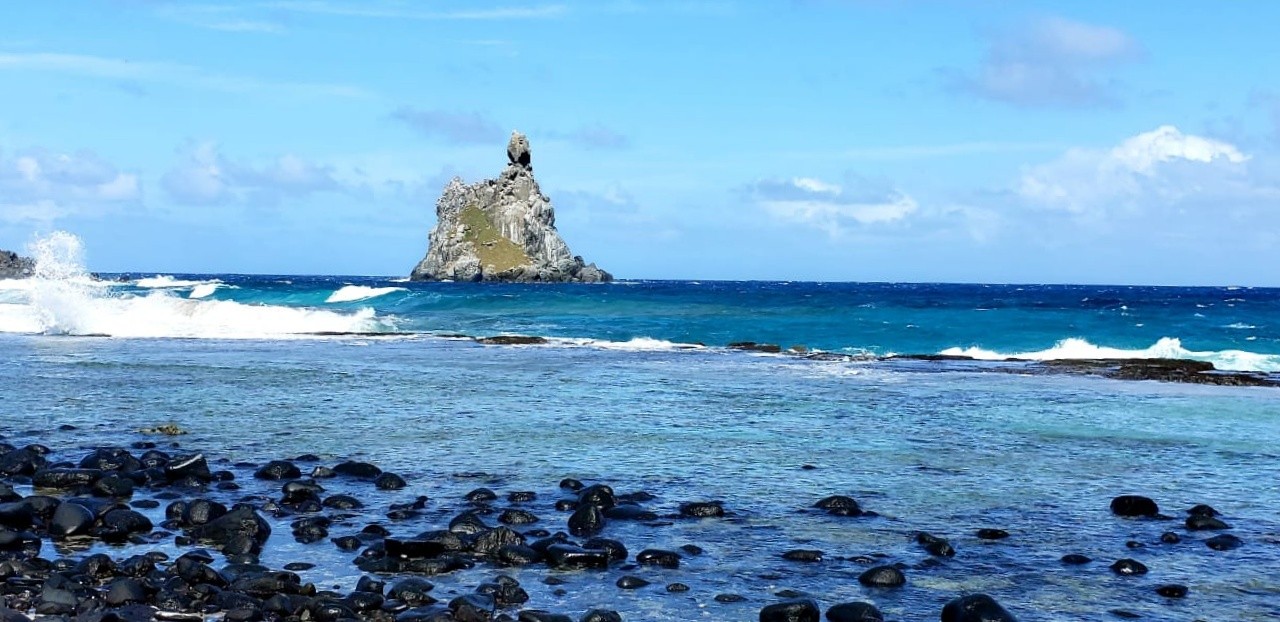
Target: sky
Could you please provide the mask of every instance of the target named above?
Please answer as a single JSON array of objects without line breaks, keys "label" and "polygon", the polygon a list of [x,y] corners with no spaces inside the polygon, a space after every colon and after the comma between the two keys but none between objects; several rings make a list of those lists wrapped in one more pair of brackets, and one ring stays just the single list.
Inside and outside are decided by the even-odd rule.
[{"label": "sky", "polygon": [[622,278],[1280,286],[1280,39],[1280,3],[1265,1],[994,2],[973,0],[525,1],[276,0],[272,1],[52,0],[8,5],[0,22],[0,248],[21,250],[38,236],[63,229],[83,238],[90,270],[105,272],[406,275],[424,255],[439,193],[454,175],[470,182],[496,175],[506,163],[506,139],[514,129],[528,134],[536,177],[556,208],[557,226],[573,251]]}]

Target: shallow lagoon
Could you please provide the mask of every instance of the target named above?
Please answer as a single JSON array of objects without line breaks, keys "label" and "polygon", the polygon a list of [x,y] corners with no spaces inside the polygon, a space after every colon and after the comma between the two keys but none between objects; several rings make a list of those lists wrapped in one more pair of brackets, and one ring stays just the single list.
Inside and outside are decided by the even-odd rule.
[{"label": "shallow lagoon", "polygon": [[[987,592],[1024,620],[1109,619],[1118,608],[1152,619],[1271,619],[1279,613],[1280,509],[1280,402],[1274,389],[1220,388],[1058,376],[1029,376],[918,362],[827,362],[718,350],[640,352],[565,346],[482,346],[469,341],[428,338],[353,338],[280,341],[136,340],[0,335],[0,384],[8,443],[44,442],[70,461],[98,444],[139,441],[138,428],[171,421],[191,432],[175,440],[216,460],[257,463],[314,452],[328,465],[354,456],[405,476],[410,487],[392,494],[349,484],[367,508],[330,531],[340,537],[375,521],[404,536],[443,526],[465,506],[463,494],[484,485],[500,493],[533,489],[540,498],[526,507],[543,519],[532,527],[563,531],[567,514],[553,509],[561,477],[608,483],[620,493],[644,490],[657,496],[645,506],[665,516],[687,501],[720,499],[731,515],[723,519],[672,519],[664,526],[612,521],[602,535],[623,540],[631,551],[696,544],[707,551],[675,569],[552,572],[539,565],[511,571],[533,596],[527,606],[578,614],[597,605],[617,609],[628,619],[750,619],[782,589],[807,592],[825,608],[848,600],[870,600],[895,620],[934,620],[945,601],[967,592]],[[296,560],[317,563],[302,579],[350,590],[361,572],[330,543],[297,544],[285,518],[277,521],[263,561],[274,567]],[[1198,502],[1215,506],[1246,544],[1233,552],[1214,552],[1182,527],[1183,511]],[[848,558],[877,554],[906,565],[907,586],[892,591],[863,588],[855,579],[867,566]],[[1122,520],[1107,511],[1110,498],[1127,492],[1152,496],[1172,521]],[[808,507],[829,494],[850,494],[880,518],[836,518]],[[466,593],[499,570],[483,566],[432,579],[440,593]],[[949,538],[958,551],[954,558],[934,561],[910,538],[919,529]],[[428,495],[425,514],[400,523],[385,519],[388,504]],[[1152,569],[1145,577],[1117,577],[1106,566],[1123,556],[1139,559]],[[278,484],[256,481],[241,467],[239,494],[278,494]],[[827,558],[816,565],[785,561],[780,554],[798,548],[823,550]],[[1188,598],[1171,601],[1153,592],[1165,582],[1189,585]],[[654,584],[631,592],[613,586],[624,573],[643,576]],[[1006,529],[1010,539],[984,543],[973,534],[984,526]],[[1072,568],[1057,561],[1066,552],[1089,555],[1095,563]],[[566,579],[563,595],[539,581],[550,573]],[[746,596],[741,604],[714,602],[720,592]],[[677,580],[693,589],[670,595],[662,586]],[[1160,544],[1165,530],[1185,536],[1181,544]]]}]

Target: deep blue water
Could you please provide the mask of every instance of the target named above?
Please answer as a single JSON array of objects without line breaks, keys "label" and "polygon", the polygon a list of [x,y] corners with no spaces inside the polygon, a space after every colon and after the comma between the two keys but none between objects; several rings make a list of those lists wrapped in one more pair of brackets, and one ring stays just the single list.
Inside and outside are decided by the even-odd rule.
[{"label": "deep blue water", "polygon": [[[368,507],[334,523],[332,536],[347,535],[374,521],[402,536],[445,526],[473,487],[538,491],[536,527],[562,531],[567,515],[553,508],[563,476],[655,495],[644,505],[665,517],[689,500],[722,500],[729,517],[654,525],[611,521],[603,535],[624,540],[630,550],[697,544],[707,551],[674,570],[615,567],[605,571],[553,572],[540,567],[508,569],[531,592],[530,606],[579,614],[596,605],[617,609],[629,620],[751,620],[784,589],[806,592],[824,605],[867,599],[897,620],[935,620],[947,599],[975,591],[991,594],[1023,620],[1107,620],[1117,608],[1154,620],[1270,620],[1280,616],[1280,488],[1280,394],[1275,389],[1218,387],[992,372],[971,365],[897,360],[815,360],[724,349],[732,341],[753,341],[847,353],[935,353],[958,347],[1043,357],[1083,354],[1192,356],[1249,369],[1273,370],[1280,359],[1280,291],[1259,289],[875,284],[629,282],[595,286],[423,284],[345,277],[173,276],[172,281],[128,281],[108,286],[70,279],[0,285],[0,434],[8,444],[43,443],[69,461],[93,446],[154,439],[135,431],[170,421],[191,432],[175,440],[236,471],[245,490],[220,494],[226,502],[279,494],[235,465],[315,453],[328,465],[353,456],[405,475],[410,487],[392,494],[351,487]],[[350,590],[360,573],[330,542],[294,543],[282,515],[262,561],[274,565],[303,560],[318,564],[303,579]],[[1213,551],[1182,525],[1185,509],[1200,502],[1215,506],[1246,545],[1234,551]],[[864,588],[855,579],[867,567],[853,558],[875,555],[904,567],[909,583],[896,591]],[[1170,520],[1124,520],[1107,511],[1111,497],[1129,492],[1154,497]],[[829,494],[849,494],[879,518],[827,517],[809,506]],[[464,593],[499,570],[485,566],[432,578],[440,593]],[[557,338],[541,346],[489,346],[450,335],[524,334]],[[952,539],[957,557],[935,561],[912,541],[918,529]],[[421,517],[388,521],[387,507],[419,495],[430,497]],[[1128,556],[1152,568],[1146,577],[1118,577],[1106,566]],[[785,562],[780,553],[797,548],[824,550],[821,564]],[[654,585],[631,592],[613,586],[623,573],[644,576]],[[1166,582],[1188,585],[1187,599],[1165,599],[1153,590]],[[1006,529],[1011,538],[989,543],[974,536],[984,526]],[[1095,562],[1075,568],[1057,561],[1065,553],[1088,554]],[[747,597],[741,604],[718,604],[712,596],[729,591]],[[541,581],[550,574],[568,581],[562,594]],[[662,587],[677,580],[691,591],[672,595]],[[1161,544],[1167,530],[1183,536],[1180,545]]]}]

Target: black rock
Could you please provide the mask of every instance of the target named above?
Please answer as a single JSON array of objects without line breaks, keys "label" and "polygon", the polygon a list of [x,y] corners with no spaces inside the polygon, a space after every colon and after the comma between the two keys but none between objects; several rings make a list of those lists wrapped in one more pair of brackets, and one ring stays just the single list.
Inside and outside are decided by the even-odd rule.
[{"label": "black rock", "polygon": [[1016,622],[1016,618],[991,597],[984,594],[973,594],[951,600],[944,607],[941,613],[941,622]]},{"label": "black rock", "polygon": [[602,510],[607,509],[616,505],[616,498],[612,488],[603,484],[596,484],[579,490],[578,499],[579,505],[592,505]]},{"label": "black rock", "polygon": [[60,490],[69,490],[79,488],[87,488],[103,475],[102,470],[92,469],[66,468],[45,468],[35,472],[31,482],[35,488],[40,488]]},{"label": "black rock", "polygon": [[954,557],[955,551],[951,544],[944,538],[938,537],[926,532],[917,532],[915,539],[931,555],[943,557]]},{"label": "black rock", "polygon": [[1154,517],[1159,515],[1159,509],[1156,503],[1148,497],[1137,495],[1123,495],[1114,498],[1109,505],[1113,514],[1124,517]]},{"label": "black rock", "polygon": [[407,487],[407,482],[400,476],[394,473],[386,472],[374,478],[374,484],[377,489],[382,490],[400,490]]},{"label": "black rock", "polygon": [[376,466],[365,462],[350,461],[346,461],[333,467],[333,471],[340,475],[365,479],[372,479],[377,477],[382,474],[382,470]]},{"label": "black rock", "polygon": [[487,504],[497,499],[497,494],[491,489],[482,487],[471,491],[466,494],[464,498],[468,503],[477,504]]},{"label": "black rock", "polygon": [[117,474],[111,474],[96,481],[92,484],[91,489],[92,494],[99,496],[118,498],[127,498],[133,495],[135,487],[133,480],[121,476]]},{"label": "black rock", "polygon": [[712,501],[714,502],[694,502],[682,504],[679,509],[680,515],[686,517],[696,518],[719,517],[726,515],[721,503]]},{"label": "black rock", "polygon": [[190,532],[193,538],[219,545],[225,553],[239,554],[260,552],[271,532],[270,525],[249,506],[241,505],[224,515],[205,524],[194,527]]},{"label": "black rock", "polygon": [[759,611],[759,622],[820,622],[821,612],[816,602],[811,599],[800,598],[767,605]]},{"label": "black rock", "polygon": [[1126,558],[1115,561],[1110,567],[1113,572],[1119,575],[1128,576],[1144,575],[1148,572],[1148,568],[1140,562],[1133,559]]},{"label": "black rock", "polygon": [[681,583],[676,582],[669,584],[665,588],[667,592],[674,593],[680,593],[687,592],[691,589],[688,585]]},{"label": "black rock", "polygon": [[1205,544],[1211,549],[1219,551],[1226,551],[1235,549],[1243,545],[1243,541],[1238,537],[1228,534],[1222,534],[1206,539]]},{"label": "black rock", "polygon": [[325,507],[342,510],[358,509],[363,507],[363,503],[351,495],[340,494],[328,497],[323,500],[322,505]]},{"label": "black rock", "polygon": [[547,562],[550,567],[562,569],[583,568],[607,568],[609,564],[609,557],[606,551],[595,549],[584,549],[578,546],[566,543],[555,543],[547,547],[544,554]]},{"label": "black rock", "polygon": [[607,519],[618,520],[647,521],[657,520],[659,515],[634,503],[621,503],[604,511],[604,515]]},{"label": "black rock", "polygon": [[799,549],[788,551],[782,554],[783,559],[790,561],[807,562],[819,562],[823,561],[824,554],[821,550]]},{"label": "black rock", "polygon": [[1188,592],[1187,586],[1179,584],[1166,584],[1156,588],[1156,593],[1167,598],[1184,598]]},{"label": "black rock", "polygon": [[864,572],[858,577],[858,581],[862,584],[869,587],[888,588],[900,587],[906,584],[906,578],[900,569],[893,566],[879,566],[870,569]]},{"label": "black rock", "polygon": [[624,575],[617,580],[616,583],[617,587],[624,589],[638,589],[650,585],[650,582],[640,577],[632,575]]},{"label": "black rock", "polygon": [[449,604],[449,608],[453,613],[453,617],[456,622],[490,622],[496,609],[496,603],[493,597],[487,594],[471,593],[454,598]]},{"label": "black rock", "polygon": [[979,539],[988,540],[998,540],[1008,538],[1010,534],[1006,530],[991,528],[985,528],[977,530],[976,534]]},{"label": "black rock", "polygon": [[826,510],[830,514],[840,516],[858,516],[863,513],[857,501],[851,497],[843,495],[833,495],[822,499],[815,503],[814,507]]},{"label": "black rock", "polygon": [[621,614],[616,611],[603,609],[592,609],[585,613],[579,622],[624,622]]},{"label": "black rock", "polygon": [[0,622],[31,622],[30,618],[20,612],[0,606]]},{"label": "black rock", "polygon": [[1186,519],[1185,524],[1186,528],[1191,531],[1212,530],[1220,530],[1231,529],[1230,525],[1212,515],[1197,514],[1193,514]]},{"label": "black rock", "polygon": [[87,535],[95,520],[94,514],[87,508],[77,503],[70,501],[66,501],[58,505],[48,526],[49,534],[55,538],[82,535]]},{"label": "black rock", "polygon": [[1062,557],[1060,561],[1065,564],[1072,565],[1081,565],[1091,563],[1092,559],[1084,555],[1078,554],[1067,554]]},{"label": "black rock", "polygon": [[1182,538],[1177,533],[1173,532],[1163,532],[1160,537],[1161,542],[1167,544],[1176,544],[1181,542]]},{"label": "black rock", "polygon": [[131,578],[120,578],[111,583],[105,598],[105,602],[112,607],[116,607],[132,603],[143,603],[147,601],[149,595],[143,586],[138,580]]},{"label": "black rock", "polygon": [[272,461],[255,471],[254,477],[258,479],[271,480],[295,479],[301,477],[301,472],[299,468],[291,462],[278,460]]},{"label": "black rock", "polygon": [[172,481],[181,481],[189,478],[199,482],[209,482],[214,479],[208,467],[207,461],[201,453],[188,455],[176,457],[168,461],[163,467],[166,478]]},{"label": "black rock", "polygon": [[641,565],[650,565],[668,568],[678,568],[680,564],[681,558],[680,554],[672,551],[657,549],[645,549],[638,553],[635,558],[636,562]]},{"label": "black rock", "polygon": [[850,602],[835,605],[828,609],[825,617],[831,622],[883,622],[883,615],[873,604],[862,602]]},{"label": "black rock", "polygon": [[533,491],[512,491],[507,496],[507,501],[511,503],[522,503],[535,501],[537,497],[537,493]]},{"label": "black rock", "polygon": [[596,537],[588,540],[583,543],[583,547],[587,549],[600,550],[605,551],[611,563],[625,561],[630,554],[624,544],[620,540]]},{"label": "black rock", "polygon": [[402,580],[395,584],[387,593],[387,597],[403,602],[411,607],[428,605],[438,601],[428,593],[434,589],[434,585],[424,579],[416,577],[411,577]]},{"label": "black rock", "polygon": [[484,556],[495,557],[500,549],[507,546],[525,545],[525,539],[523,535],[507,527],[503,526],[489,530],[478,535],[472,543],[471,549],[475,554]]},{"label": "black rock", "polygon": [[383,541],[386,556],[404,559],[420,559],[437,557],[445,552],[445,545],[437,540],[387,538]]},{"label": "black rock", "polygon": [[746,600],[745,597],[738,594],[730,593],[720,593],[713,598],[717,602],[727,604],[742,602]]},{"label": "black rock", "polygon": [[570,478],[563,478],[559,484],[559,488],[576,492],[582,490],[584,486],[582,482],[576,479]]},{"label": "black rock", "polygon": [[563,614],[558,614],[542,610],[522,610],[518,616],[518,622],[573,622],[572,618]]},{"label": "black rock", "polygon": [[584,537],[592,536],[602,531],[605,525],[605,519],[601,510],[597,505],[590,503],[582,503],[568,519],[568,528],[570,533],[575,536]]},{"label": "black rock", "polygon": [[1211,506],[1204,504],[1198,504],[1187,510],[1187,513],[1192,516],[1218,516],[1219,512]]},{"label": "black rock", "polygon": [[504,565],[511,566],[520,566],[535,563],[542,560],[542,554],[538,551],[527,545],[509,545],[499,549],[496,555],[498,562]]},{"label": "black rock", "polygon": [[528,511],[512,508],[508,508],[501,513],[498,518],[498,522],[509,525],[525,525],[535,523],[540,520],[537,516]]}]

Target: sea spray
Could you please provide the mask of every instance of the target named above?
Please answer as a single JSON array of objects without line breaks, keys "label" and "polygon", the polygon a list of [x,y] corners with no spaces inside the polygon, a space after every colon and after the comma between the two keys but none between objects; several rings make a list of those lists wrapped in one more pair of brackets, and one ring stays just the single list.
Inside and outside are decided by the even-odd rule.
[{"label": "sea spray", "polygon": [[30,306],[38,331],[48,334],[85,334],[90,332],[84,321],[92,316],[90,309],[100,292],[85,267],[85,253],[83,243],[78,236],[64,231],[56,231],[29,244],[28,251],[35,262],[30,291]]}]

